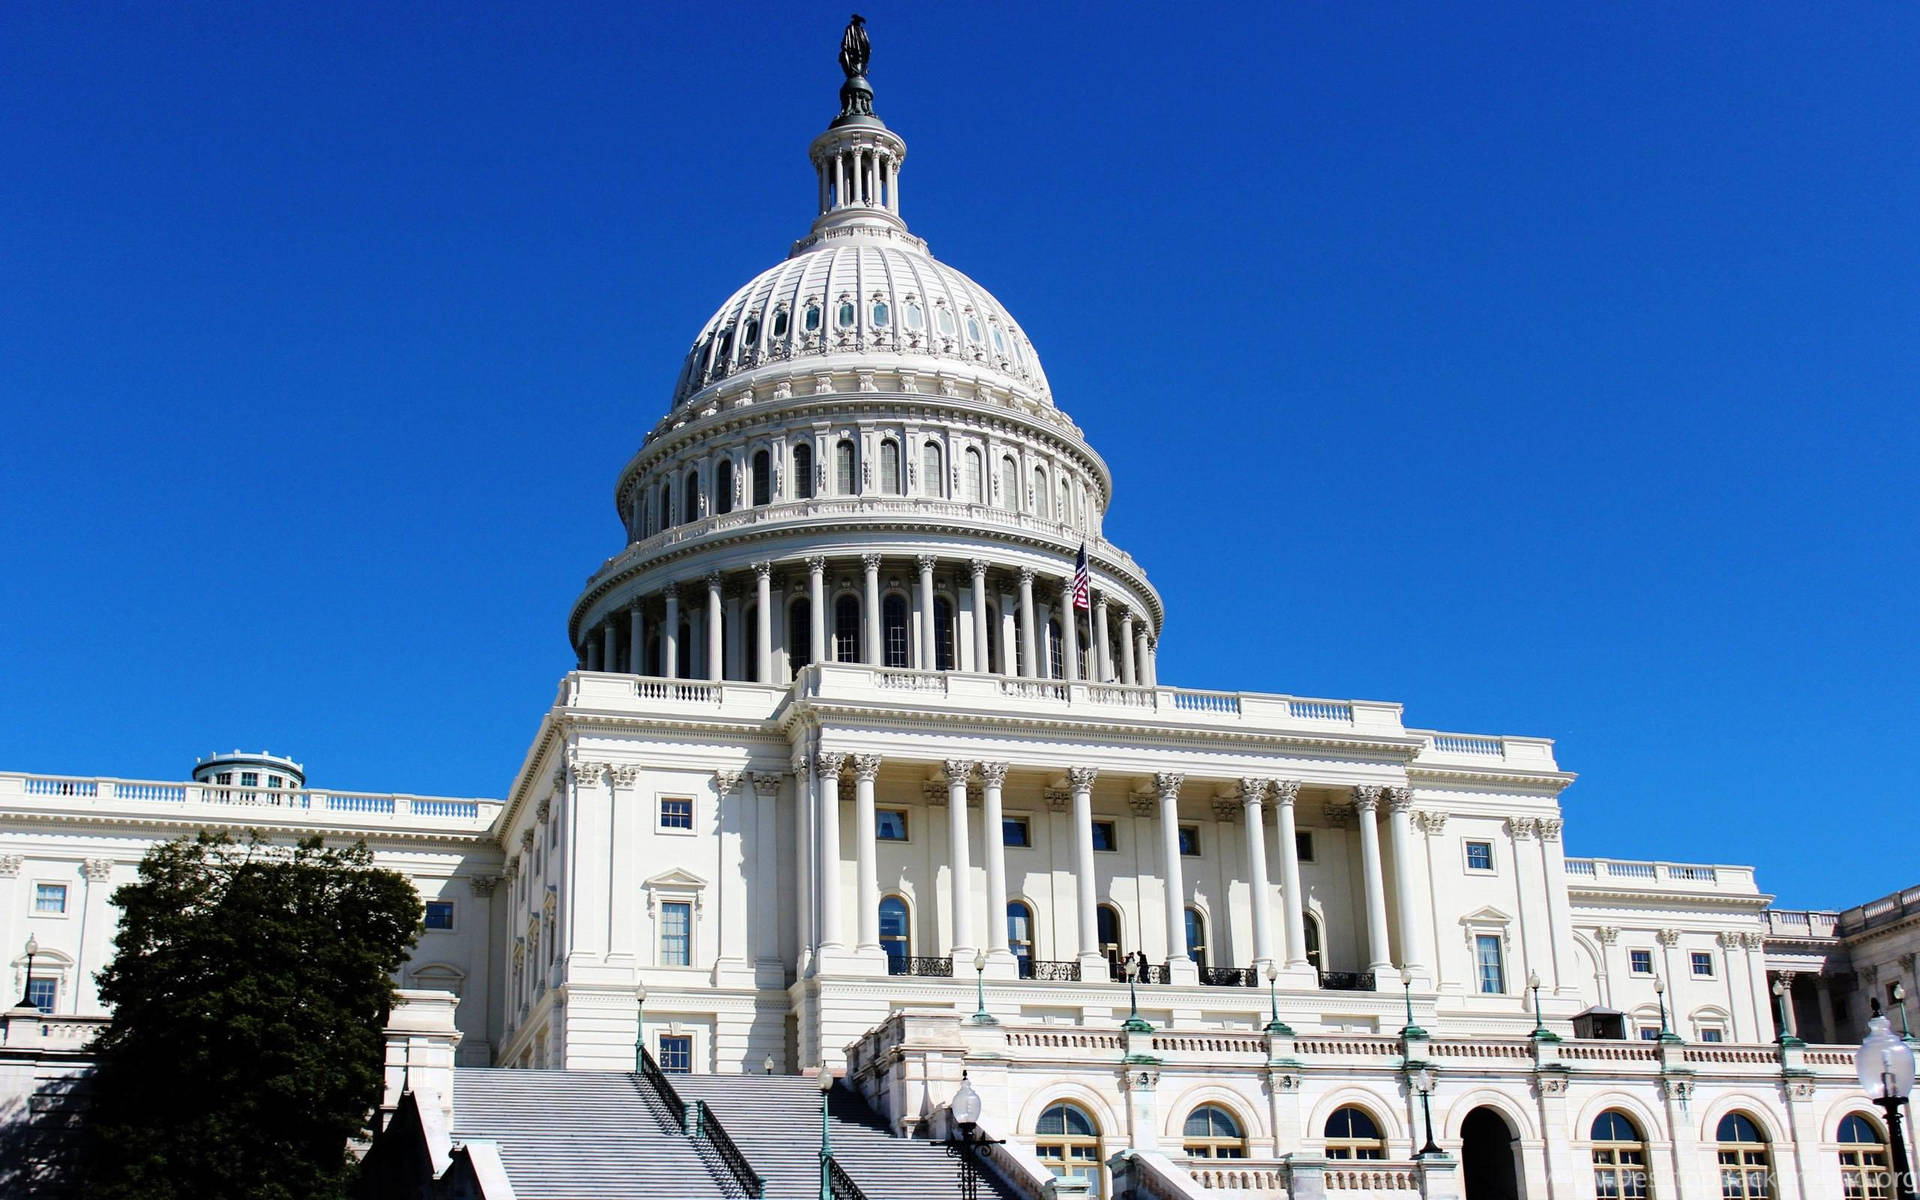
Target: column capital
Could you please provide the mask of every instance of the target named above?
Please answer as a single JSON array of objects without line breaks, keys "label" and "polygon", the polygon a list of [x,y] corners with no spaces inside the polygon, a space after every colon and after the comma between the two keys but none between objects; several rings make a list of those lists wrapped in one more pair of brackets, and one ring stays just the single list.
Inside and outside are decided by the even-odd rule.
[{"label": "column capital", "polygon": [[811,759],[805,751],[800,751],[793,754],[790,760],[790,767],[791,773],[804,779],[810,773]]},{"label": "column capital", "polygon": [[106,858],[88,858],[83,861],[82,868],[84,876],[89,882],[102,882],[107,880],[110,876],[113,864],[113,860]]},{"label": "column capital", "polygon": [[1068,809],[1071,799],[1071,793],[1069,789],[1054,787],[1046,787],[1044,791],[1044,797],[1051,811],[1056,812],[1063,812]]},{"label": "column capital", "polygon": [[1300,781],[1279,779],[1271,781],[1273,804],[1277,807],[1292,807],[1296,802],[1301,785]]},{"label": "column capital", "polygon": [[1563,825],[1563,820],[1559,818],[1542,818],[1538,823],[1538,831],[1542,840],[1551,842],[1559,841]]},{"label": "column capital", "polygon": [[1676,928],[1667,928],[1656,931],[1656,938],[1663,947],[1672,948],[1678,944],[1682,935],[1682,931]]},{"label": "column capital", "polygon": [[1001,787],[1011,764],[1004,762],[982,762],[977,766],[985,784],[990,787]]},{"label": "column capital", "polygon": [[1741,946],[1742,932],[1722,930],[1716,934],[1716,942],[1722,949],[1731,950]]},{"label": "column capital", "polygon": [[1184,774],[1176,772],[1161,772],[1153,775],[1153,784],[1156,792],[1162,800],[1176,800],[1184,779]]},{"label": "column capital", "polygon": [[1390,787],[1383,790],[1383,794],[1390,812],[1395,815],[1411,813],[1413,800],[1411,787]]},{"label": "column capital", "polygon": [[1765,945],[1765,934],[1757,931],[1749,931],[1741,934],[1742,941],[1744,948],[1751,952],[1763,950]]},{"label": "column capital", "polygon": [[1031,587],[1037,575],[1037,571],[1031,567],[1021,567],[1018,571],[1018,576],[1020,584],[1024,587]]},{"label": "column capital", "polygon": [[1371,815],[1377,810],[1384,789],[1379,786],[1366,785],[1353,788],[1353,805],[1355,812]]},{"label": "column capital", "polygon": [[1099,592],[1095,592],[1092,597],[1091,602],[1094,610],[1105,610],[1108,606],[1108,599],[1104,593]]},{"label": "column capital", "polygon": [[1090,790],[1098,774],[1097,768],[1079,767],[1068,768],[1067,775],[1071,789],[1075,791]]},{"label": "column capital", "polygon": [[923,574],[933,572],[938,562],[937,556],[929,554],[916,555],[916,562],[919,569]]},{"label": "column capital", "polygon": [[861,555],[861,561],[864,569],[869,573],[877,573],[882,561],[882,556],[877,553],[869,553]]},{"label": "column capital", "polygon": [[758,796],[772,796],[777,794],[782,782],[782,775],[775,772],[748,772],[747,777],[751,789]]},{"label": "column capital", "polygon": [[1150,817],[1154,814],[1157,802],[1151,794],[1136,791],[1128,796],[1128,804],[1134,815],[1138,817]]},{"label": "column capital", "polygon": [[823,556],[810,556],[804,560],[811,575],[824,575],[827,559]]},{"label": "column capital", "polygon": [[1241,815],[1245,808],[1252,807],[1257,811],[1258,801],[1247,802],[1240,799],[1216,797],[1212,803],[1212,810],[1216,820],[1224,822],[1232,820]]},{"label": "column capital", "polygon": [[1244,777],[1239,781],[1240,799],[1245,804],[1258,806],[1261,802],[1270,784],[1267,780],[1251,777]]},{"label": "column capital", "polygon": [[594,786],[598,784],[608,764],[597,762],[575,761],[570,764],[572,780],[577,786]]},{"label": "column capital", "polygon": [[1414,819],[1417,827],[1428,836],[1437,836],[1443,833],[1449,814],[1440,810],[1425,810],[1414,813]]},{"label": "column capital", "polygon": [[1513,817],[1507,819],[1505,823],[1506,830],[1511,838],[1516,841],[1530,840],[1535,836],[1538,826],[1537,819],[1529,817]]},{"label": "column capital", "polygon": [[710,590],[718,589],[722,583],[723,575],[718,569],[707,572],[704,578]]},{"label": "column capital", "polygon": [[943,761],[943,770],[949,787],[955,782],[964,783],[970,775],[975,765],[972,760],[956,759],[949,759]]},{"label": "column capital", "polygon": [[770,561],[764,560],[750,564],[758,580],[770,582],[773,565]]},{"label": "column capital", "polygon": [[1594,931],[1595,937],[1602,945],[1612,945],[1616,943],[1620,932],[1619,927],[1607,926],[1599,926]]},{"label": "column capital", "polygon": [[815,756],[815,764],[817,773],[825,777],[837,780],[841,775],[846,755],[840,752],[819,751]]},{"label": "column capital", "polygon": [[637,764],[607,764],[608,775],[610,786],[632,786],[637,782],[640,769]]},{"label": "column capital", "polygon": [[860,754],[852,756],[851,761],[856,778],[860,782],[872,782],[876,777],[882,762],[881,756],[873,754]]},{"label": "column capital", "polygon": [[983,579],[989,568],[988,561],[981,559],[973,559],[968,562],[971,573],[976,579]]},{"label": "column capital", "polygon": [[661,594],[665,603],[677,603],[679,586],[677,582],[668,581],[661,588]]},{"label": "column capital", "polygon": [[714,784],[717,795],[723,798],[730,794],[737,788],[742,777],[742,773],[737,771],[725,770],[714,773]]}]

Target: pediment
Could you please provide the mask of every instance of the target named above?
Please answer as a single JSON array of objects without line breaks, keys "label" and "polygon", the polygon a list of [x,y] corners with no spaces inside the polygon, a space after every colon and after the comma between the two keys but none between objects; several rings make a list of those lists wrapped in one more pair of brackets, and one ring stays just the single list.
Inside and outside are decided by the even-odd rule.
[{"label": "pediment", "polygon": [[1507,914],[1492,906],[1485,906],[1460,918],[1461,925],[1479,926],[1511,924],[1512,918]]},{"label": "pediment", "polygon": [[705,888],[708,884],[704,878],[682,868],[674,868],[645,880],[642,886],[651,890],[696,890]]}]

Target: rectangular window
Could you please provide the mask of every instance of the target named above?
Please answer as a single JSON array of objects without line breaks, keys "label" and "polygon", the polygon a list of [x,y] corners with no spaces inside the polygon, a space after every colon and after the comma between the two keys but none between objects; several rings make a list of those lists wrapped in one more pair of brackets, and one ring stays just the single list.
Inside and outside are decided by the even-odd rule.
[{"label": "rectangular window", "polygon": [[1031,847],[1031,833],[1029,821],[1024,817],[1003,817],[1003,842],[1008,847]]},{"label": "rectangular window", "polygon": [[1712,956],[1710,952],[1692,952],[1690,956],[1691,971],[1693,976],[1709,978],[1714,975]]},{"label": "rectangular window", "polygon": [[1296,860],[1303,863],[1315,861],[1313,836],[1311,832],[1296,832],[1295,837]]},{"label": "rectangular window", "polygon": [[52,1013],[57,997],[58,983],[57,978],[36,976],[29,980],[26,993],[27,1002],[44,1013]]},{"label": "rectangular window", "polygon": [[1498,935],[1483,935],[1475,936],[1478,989],[1482,994],[1505,994],[1501,939]]},{"label": "rectangular window", "polygon": [[1117,838],[1115,822],[1110,821],[1095,821],[1091,822],[1093,847],[1097,851],[1117,851]]},{"label": "rectangular window", "polygon": [[233,776],[232,772],[221,772],[216,774],[216,782],[221,785],[231,785],[233,780]]},{"label": "rectangular window", "polygon": [[904,842],[909,840],[908,833],[907,812],[899,810],[877,810],[876,815],[875,835],[877,840],[887,840]]},{"label": "rectangular window", "polygon": [[1198,857],[1201,853],[1197,826],[1182,825],[1178,827],[1178,833],[1179,853],[1183,856]]},{"label": "rectangular window", "polygon": [[663,1073],[688,1074],[692,1073],[692,1035],[662,1035],[659,1040],[660,1054],[658,1064]]},{"label": "rectangular window", "polygon": [[661,798],[660,805],[659,828],[666,829],[691,831],[693,827],[693,801],[689,798]]},{"label": "rectangular window", "polygon": [[268,787],[274,789],[278,789],[282,787],[283,783],[282,777],[278,775],[268,775]]},{"label": "rectangular window", "polygon": [[661,907],[661,960],[664,965],[691,966],[691,904],[686,902],[664,902]]},{"label": "rectangular window", "polygon": [[242,772],[240,777],[242,787],[258,787],[259,783],[259,774],[256,772]]},{"label": "rectangular window", "polygon": [[1631,973],[1635,975],[1651,975],[1653,971],[1651,951],[1646,949],[1635,949],[1629,951]]},{"label": "rectangular window", "polygon": [[425,905],[424,927],[428,930],[451,931],[454,927],[454,904],[450,901],[428,901]]},{"label": "rectangular window", "polygon": [[1641,1027],[1639,1031],[1640,1039],[1644,1041],[1657,1041],[1660,1030],[1656,1027]]},{"label": "rectangular window", "polygon": [[1723,1031],[1717,1028],[1701,1028],[1700,1033],[1700,1040],[1704,1043],[1718,1043],[1723,1041]]},{"label": "rectangular window", "polygon": [[1487,841],[1471,841],[1465,841],[1466,865],[1469,871],[1490,871],[1494,870],[1492,843]]},{"label": "rectangular window", "polygon": [[67,885],[54,883],[37,883],[35,889],[34,912],[46,914],[62,914],[66,913],[67,895]]}]

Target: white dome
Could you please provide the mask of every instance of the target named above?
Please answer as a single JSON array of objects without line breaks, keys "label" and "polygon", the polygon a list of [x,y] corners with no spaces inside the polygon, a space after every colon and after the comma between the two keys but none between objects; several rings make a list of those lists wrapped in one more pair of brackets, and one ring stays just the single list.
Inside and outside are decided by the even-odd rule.
[{"label": "white dome", "polygon": [[1006,385],[1051,407],[1050,390],[1032,345],[1002,305],[976,282],[902,239],[856,235],[832,244],[813,243],[741,287],[704,326],[685,362],[675,394],[676,407],[717,382],[757,366],[806,356],[868,352],[929,359],[929,371],[960,366],[1003,376]]}]

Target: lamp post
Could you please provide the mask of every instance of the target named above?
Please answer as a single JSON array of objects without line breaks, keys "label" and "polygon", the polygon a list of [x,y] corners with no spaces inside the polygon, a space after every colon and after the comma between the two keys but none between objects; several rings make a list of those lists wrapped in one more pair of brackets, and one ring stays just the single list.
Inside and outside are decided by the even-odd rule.
[{"label": "lamp post", "polygon": [[831,1178],[832,1160],[829,1127],[829,1097],[835,1082],[830,1070],[823,1062],[819,1068],[818,1083],[821,1096],[820,1200],[832,1200],[832,1187]]},{"label": "lamp post", "polygon": [[990,1025],[999,1023],[985,1008],[984,995],[984,970],[987,960],[984,949],[976,951],[975,959],[977,1002],[976,1012],[969,1018],[970,1022],[977,1025]]},{"label": "lamp post", "polygon": [[1666,987],[1663,977],[1655,977],[1654,986],[1659,1007],[1661,1023],[1659,1042],[1669,1044],[1676,1044],[1684,1041],[1677,1034],[1673,1033],[1668,1024],[1667,1013],[1664,1004],[1664,995]]},{"label": "lamp post", "polygon": [[636,1033],[634,1046],[635,1062],[635,1073],[639,1074],[643,1072],[644,1046],[644,1001],[646,997],[645,984],[637,982],[635,986],[636,1014]]},{"label": "lamp post", "polygon": [[1895,981],[1892,986],[1891,993],[1891,998],[1898,1008],[1901,1016],[1902,1030],[1902,1038],[1910,1042],[1913,1040],[1909,1029],[1907,1011],[1905,1005],[1906,992],[1902,981]]},{"label": "lamp post", "polygon": [[1411,986],[1414,976],[1410,968],[1402,965],[1399,974],[1402,983],[1405,1001],[1406,1022],[1401,1033],[1403,1039],[1427,1037],[1426,1032],[1415,1024],[1411,1002]]},{"label": "lamp post", "polygon": [[1003,1140],[987,1138],[979,1133],[978,1122],[981,1111],[981,1099],[968,1080],[967,1073],[963,1070],[962,1080],[950,1104],[949,1110],[954,1126],[954,1132],[946,1143],[947,1152],[962,1162],[961,1193],[962,1200],[976,1200],[978,1193],[977,1153],[980,1146],[1005,1144]]},{"label": "lamp post", "polygon": [[1536,1041],[1549,1042],[1558,1042],[1560,1037],[1545,1027],[1539,997],[1541,981],[1536,971],[1530,970],[1528,977],[1528,986],[1532,994],[1533,1006],[1536,1024],[1530,1036]]},{"label": "lamp post", "polygon": [[31,932],[24,946],[27,957],[26,973],[20,1007],[38,1007],[33,1002],[31,997],[33,960],[37,954],[38,946],[37,939]]},{"label": "lamp post", "polygon": [[1270,991],[1270,1020],[1265,1030],[1268,1034],[1291,1036],[1294,1031],[1280,1019],[1277,1007],[1277,984],[1278,968],[1270,960],[1265,972]]},{"label": "lamp post", "polygon": [[768,1054],[763,1061],[763,1073],[770,1076],[774,1072],[775,1062],[772,1055]]},{"label": "lamp post", "polygon": [[1151,1033],[1154,1027],[1139,1016],[1137,1004],[1137,982],[1139,974],[1141,956],[1136,951],[1136,956],[1128,956],[1124,970],[1129,985],[1130,1005],[1130,1016],[1122,1025],[1124,1031]]},{"label": "lamp post", "polygon": [[1423,1068],[1412,1075],[1412,1081],[1421,1098],[1422,1110],[1426,1128],[1426,1141],[1414,1157],[1423,1158],[1445,1154],[1434,1141],[1430,1102],[1430,1096],[1437,1083],[1435,1073],[1429,1068]]},{"label": "lamp post", "polygon": [[1900,1111],[1913,1087],[1915,1074],[1914,1050],[1903,1039],[1892,1034],[1889,1020],[1882,1014],[1877,999],[1872,1001],[1872,1014],[1868,1023],[1868,1033],[1857,1054],[1856,1065],[1859,1082],[1866,1095],[1886,1113],[1897,1200],[1916,1200],[1901,1122]]}]

